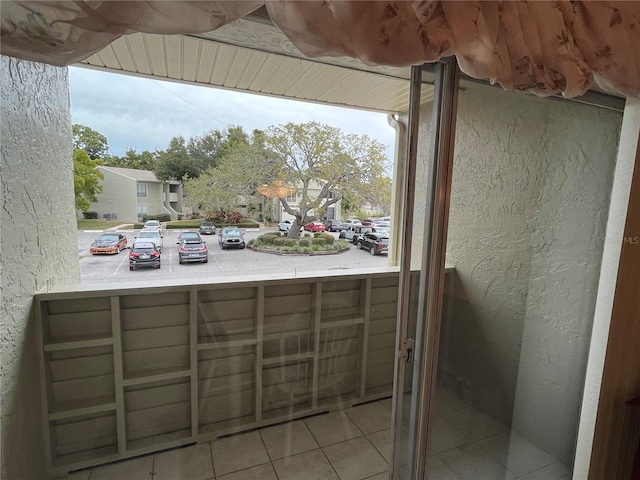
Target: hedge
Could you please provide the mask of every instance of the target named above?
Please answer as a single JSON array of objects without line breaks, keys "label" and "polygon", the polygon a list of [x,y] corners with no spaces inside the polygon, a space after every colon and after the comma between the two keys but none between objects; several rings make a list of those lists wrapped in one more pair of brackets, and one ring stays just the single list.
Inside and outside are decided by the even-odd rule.
[{"label": "hedge", "polygon": [[83,212],[83,217],[86,219],[98,219],[98,213],[95,211],[85,211],[87,212]]},{"label": "hedge", "polygon": [[314,245],[323,246],[327,244],[327,240],[324,238],[313,238],[312,241],[312,245]]},{"label": "hedge", "polygon": [[321,238],[325,239],[328,244],[332,244],[335,240],[335,238],[331,235],[327,233],[321,232],[317,232],[314,234],[314,238]]},{"label": "hedge", "polygon": [[302,247],[309,247],[311,244],[311,239],[305,238],[298,240],[298,245]]},{"label": "hedge", "polygon": [[155,215],[149,215],[145,216],[146,220],[157,220],[161,222],[167,222],[171,220],[171,216],[168,214],[159,214]]}]

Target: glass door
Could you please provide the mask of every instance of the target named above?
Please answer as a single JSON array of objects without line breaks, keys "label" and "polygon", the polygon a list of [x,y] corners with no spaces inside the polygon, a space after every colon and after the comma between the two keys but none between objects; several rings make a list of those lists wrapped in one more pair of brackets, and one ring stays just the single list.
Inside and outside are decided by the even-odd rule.
[{"label": "glass door", "polygon": [[393,479],[424,478],[426,456],[430,425],[429,418],[435,360],[437,356],[437,323],[442,305],[445,269],[444,247],[446,243],[446,228],[453,147],[458,76],[458,68],[454,60],[412,68],[410,110],[408,119],[406,159],[404,165],[404,200],[402,208],[402,246],[400,250],[400,288],[398,313],[397,346],[393,409],[393,452],[391,456],[390,474]]},{"label": "glass door", "polygon": [[[455,62],[443,62],[431,67],[414,67],[404,177],[404,191],[396,370],[393,410],[391,478],[444,480],[571,479],[582,396],[622,117],[622,112],[588,104],[515,93],[468,79],[460,80]],[[432,83],[433,100],[424,99]]]}]

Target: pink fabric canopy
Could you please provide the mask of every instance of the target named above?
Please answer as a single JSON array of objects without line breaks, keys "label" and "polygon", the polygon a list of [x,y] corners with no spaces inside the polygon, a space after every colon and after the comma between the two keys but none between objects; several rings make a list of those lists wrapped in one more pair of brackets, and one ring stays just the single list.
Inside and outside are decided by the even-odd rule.
[{"label": "pink fabric canopy", "polygon": [[225,1],[2,1],[0,52],[6,55],[57,65],[70,65],[88,57],[120,36],[137,32],[168,34],[202,33],[216,29],[265,5],[273,21],[306,56],[350,56],[372,65],[405,66],[435,61],[442,57],[455,55],[463,72],[473,77],[499,83],[507,90],[529,90],[541,95],[562,94],[571,98],[583,94],[595,81],[603,90],[640,98],[640,1],[568,1],[334,1],[330,0],[276,1],[239,0]]}]

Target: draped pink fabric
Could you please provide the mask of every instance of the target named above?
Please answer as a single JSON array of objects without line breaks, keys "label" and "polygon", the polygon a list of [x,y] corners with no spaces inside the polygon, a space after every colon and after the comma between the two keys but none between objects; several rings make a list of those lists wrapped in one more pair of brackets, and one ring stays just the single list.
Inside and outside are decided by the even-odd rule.
[{"label": "draped pink fabric", "polygon": [[351,56],[373,65],[404,66],[434,61],[442,57],[456,55],[462,71],[473,77],[500,83],[505,89],[530,90],[540,95],[561,94],[571,97],[583,94],[594,81],[606,91],[640,97],[640,1],[609,2],[605,1],[390,1],[386,0],[356,1],[311,0],[303,1],[238,1],[49,1],[27,2],[3,1],[0,51],[4,54],[57,65],[68,65],[86,58],[120,36],[136,32],[172,34],[210,31],[245,15],[265,4],[273,21],[306,56]]}]

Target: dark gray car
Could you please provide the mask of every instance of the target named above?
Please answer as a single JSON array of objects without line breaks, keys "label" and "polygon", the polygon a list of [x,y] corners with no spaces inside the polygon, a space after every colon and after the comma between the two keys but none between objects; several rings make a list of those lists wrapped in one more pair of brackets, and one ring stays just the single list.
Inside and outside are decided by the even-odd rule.
[{"label": "dark gray car", "polygon": [[182,264],[190,262],[199,262],[208,263],[208,250],[206,244],[197,232],[184,232],[179,235],[177,244],[178,248],[179,263]]},{"label": "dark gray car", "polygon": [[216,234],[216,228],[213,222],[207,221],[202,221],[199,228],[199,233],[202,235],[212,235]]}]

